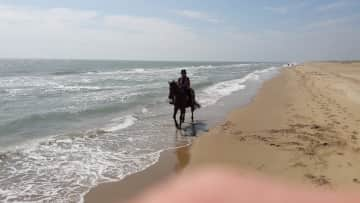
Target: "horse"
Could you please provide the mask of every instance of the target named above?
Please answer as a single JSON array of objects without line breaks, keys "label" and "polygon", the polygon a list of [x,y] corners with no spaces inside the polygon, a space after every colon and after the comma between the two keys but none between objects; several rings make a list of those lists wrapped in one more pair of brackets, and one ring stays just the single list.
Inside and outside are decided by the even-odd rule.
[{"label": "horse", "polygon": [[[178,83],[174,81],[170,81],[172,82],[169,82],[169,99],[173,99],[174,103],[173,102],[174,107],[173,118],[177,129],[181,129],[182,123],[186,122],[185,121],[185,118],[186,108],[191,108],[191,116],[192,124],[194,121],[194,112],[196,108],[200,108],[200,106],[195,100],[195,96],[194,92],[192,92],[193,98],[191,99],[185,91],[179,87]],[[180,124],[178,124],[176,117],[177,113],[180,109],[181,114],[180,115]]]}]

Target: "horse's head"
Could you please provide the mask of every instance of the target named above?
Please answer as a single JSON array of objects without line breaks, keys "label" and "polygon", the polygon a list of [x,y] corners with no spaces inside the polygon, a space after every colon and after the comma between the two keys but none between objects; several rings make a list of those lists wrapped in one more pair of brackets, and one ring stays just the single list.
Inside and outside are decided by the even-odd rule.
[{"label": "horse's head", "polygon": [[177,91],[178,89],[178,85],[174,80],[172,81],[167,82],[169,83],[169,99],[173,98],[173,97]]},{"label": "horse's head", "polygon": [[172,88],[176,88],[178,86],[175,80],[170,81],[167,83],[169,83],[169,87]]}]

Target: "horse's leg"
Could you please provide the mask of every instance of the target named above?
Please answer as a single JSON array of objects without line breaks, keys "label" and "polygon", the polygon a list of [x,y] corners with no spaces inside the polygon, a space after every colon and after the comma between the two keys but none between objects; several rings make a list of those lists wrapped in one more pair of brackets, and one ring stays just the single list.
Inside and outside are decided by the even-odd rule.
[{"label": "horse's leg", "polygon": [[178,111],[178,109],[174,104],[174,110],[173,117],[175,124],[176,128],[179,129],[179,125],[178,125],[176,116]]},{"label": "horse's leg", "polygon": [[185,110],[186,112],[185,108],[183,108],[181,109],[180,120],[180,129],[182,125],[182,123],[186,122],[185,121]]},{"label": "horse's leg", "polygon": [[183,109],[182,119],[183,123],[185,122],[186,108]]},{"label": "horse's leg", "polygon": [[191,114],[192,124],[194,121],[194,112],[195,108],[193,104],[191,107]]}]

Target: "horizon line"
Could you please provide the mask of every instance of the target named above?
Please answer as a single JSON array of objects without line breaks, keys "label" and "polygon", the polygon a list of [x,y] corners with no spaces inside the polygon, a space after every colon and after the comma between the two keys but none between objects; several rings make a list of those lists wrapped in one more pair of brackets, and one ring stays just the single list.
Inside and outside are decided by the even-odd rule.
[{"label": "horizon line", "polygon": [[37,57],[0,57],[0,60],[63,60],[84,61],[132,61],[153,62],[239,62],[243,63],[246,62],[251,63],[260,62],[281,63],[285,62],[286,63],[290,62],[288,61],[282,61],[276,60],[272,61],[266,60],[186,60],[182,59],[182,60],[161,59],[127,59],[101,58],[52,58],[43,57],[45,58]]}]

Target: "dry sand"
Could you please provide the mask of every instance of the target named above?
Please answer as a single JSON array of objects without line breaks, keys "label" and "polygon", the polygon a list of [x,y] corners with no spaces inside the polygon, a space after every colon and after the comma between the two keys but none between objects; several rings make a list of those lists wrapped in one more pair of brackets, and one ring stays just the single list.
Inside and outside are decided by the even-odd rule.
[{"label": "dry sand", "polygon": [[230,114],[226,122],[195,141],[191,149],[191,160],[188,168],[196,167],[211,164],[225,164],[277,177],[331,189],[344,189],[350,187],[360,187],[360,147],[358,139],[360,139],[360,63],[309,63],[295,68],[285,69],[280,76],[266,83],[252,102],[244,108],[237,109]]},{"label": "dry sand", "polygon": [[164,153],[158,164],[140,173],[131,176],[122,181],[115,183],[104,184],[92,190],[85,198],[85,202],[119,202],[135,195],[167,176],[178,172],[185,166],[185,170],[212,165],[226,165],[249,171],[267,175],[286,181],[302,183],[321,188],[342,190],[351,187],[360,187],[360,63],[308,63],[297,67],[283,70],[279,76],[265,83],[257,95],[249,105],[235,110],[228,117],[227,121],[195,140],[190,149],[184,148]]}]

